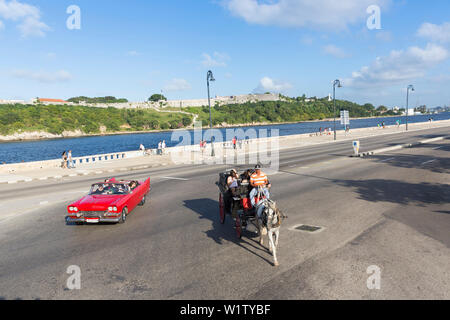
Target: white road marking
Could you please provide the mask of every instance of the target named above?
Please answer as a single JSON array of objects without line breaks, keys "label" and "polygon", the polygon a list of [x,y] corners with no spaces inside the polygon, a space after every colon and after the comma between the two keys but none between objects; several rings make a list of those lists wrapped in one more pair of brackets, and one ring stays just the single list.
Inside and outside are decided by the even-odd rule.
[{"label": "white road marking", "polygon": [[171,180],[176,180],[185,181],[189,181],[189,179],[180,178],[172,177],[159,177],[159,178]]},{"label": "white road marking", "polygon": [[40,202],[40,205],[45,205],[49,203],[49,201],[44,201]]},{"label": "white road marking", "polygon": [[390,158],[380,161],[383,162],[387,162],[391,160],[395,159],[395,157],[391,158]]},{"label": "white road marking", "polygon": [[421,164],[421,165],[425,165],[433,162],[437,160],[436,159],[432,159],[434,160],[427,161]]},{"label": "white road marking", "polygon": [[437,150],[443,148],[443,146],[438,147],[431,149],[433,150]]}]

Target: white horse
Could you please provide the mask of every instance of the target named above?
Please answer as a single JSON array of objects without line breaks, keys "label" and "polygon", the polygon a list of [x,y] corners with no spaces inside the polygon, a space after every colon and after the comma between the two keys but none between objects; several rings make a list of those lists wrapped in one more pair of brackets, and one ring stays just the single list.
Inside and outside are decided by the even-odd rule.
[{"label": "white horse", "polygon": [[279,240],[279,235],[282,219],[285,218],[281,212],[277,207],[275,202],[270,200],[264,199],[258,203],[256,210],[257,210],[257,223],[259,231],[260,239],[260,243],[263,247],[264,243],[264,236],[268,234],[269,242],[269,250],[272,254],[274,259],[274,266],[280,266],[277,257],[277,251]]}]

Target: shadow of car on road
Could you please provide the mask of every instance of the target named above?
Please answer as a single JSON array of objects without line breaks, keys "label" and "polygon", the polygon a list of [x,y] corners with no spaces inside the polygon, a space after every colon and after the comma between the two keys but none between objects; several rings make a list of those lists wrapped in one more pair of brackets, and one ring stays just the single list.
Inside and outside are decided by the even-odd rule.
[{"label": "shadow of car on road", "polygon": [[218,244],[222,245],[226,242],[230,242],[240,247],[257,256],[266,262],[272,265],[272,261],[257,253],[256,251],[260,251],[266,254],[270,254],[268,249],[261,247],[255,239],[258,235],[247,230],[244,235],[251,240],[242,239],[238,239],[233,226],[230,222],[232,220],[231,216],[227,216],[225,224],[220,224],[219,209],[219,202],[206,198],[201,199],[184,200],[184,206],[199,215],[199,219],[206,219],[212,221],[212,229],[205,232],[206,235]]}]

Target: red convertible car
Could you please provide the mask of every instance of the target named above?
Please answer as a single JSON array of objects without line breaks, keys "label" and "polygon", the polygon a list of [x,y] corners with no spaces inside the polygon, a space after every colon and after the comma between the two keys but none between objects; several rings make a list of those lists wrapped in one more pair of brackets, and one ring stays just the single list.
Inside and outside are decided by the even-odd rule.
[{"label": "red convertible car", "polygon": [[144,206],[147,194],[150,192],[150,178],[145,181],[119,181],[113,179],[100,183],[93,184],[89,194],[78,201],[72,204],[67,207],[68,213],[65,220],[69,224],[74,223],[78,224],[91,223],[125,223],[127,216],[130,213],[139,205]]}]

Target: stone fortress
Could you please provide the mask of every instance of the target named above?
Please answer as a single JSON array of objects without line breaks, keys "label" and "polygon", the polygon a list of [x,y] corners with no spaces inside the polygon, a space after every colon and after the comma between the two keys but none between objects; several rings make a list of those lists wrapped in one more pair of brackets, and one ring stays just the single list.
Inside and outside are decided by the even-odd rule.
[{"label": "stone fortress", "polygon": [[[36,98],[30,101],[14,100],[0,100],[0,104],[32,104],[55,105],[79,105],[104,108],[112,107],[120,109],[146,109],[151,108],[155,109],[174,108],[201,107],[208,106],[208,99],[180,100],[174,100],[154,102],[138,102],[116,103],[103,104],[101,103],[86,103],[82,101],[78,104],[57,99]],[[279,94],[269,93],[265,94],[253,94],[233,96],[216,96],[215,98],[211,98],[211,106],[231,104],[238,104],[250,102],[271,101],[278,101],[282,100]]]}]

